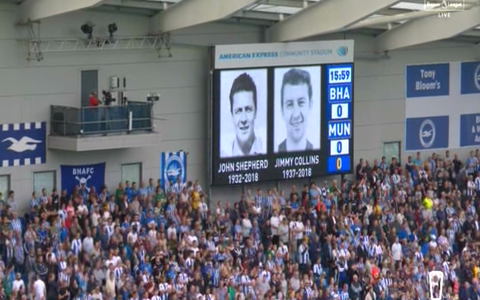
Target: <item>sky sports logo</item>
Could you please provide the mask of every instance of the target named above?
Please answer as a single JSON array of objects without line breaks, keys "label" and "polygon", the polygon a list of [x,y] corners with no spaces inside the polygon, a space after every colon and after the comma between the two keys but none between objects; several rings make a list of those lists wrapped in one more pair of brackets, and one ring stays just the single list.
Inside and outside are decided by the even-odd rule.
[{"label": "sky sports logo", "polygon": [[465,0],[424,0],[424,11],[433,11],[438,13],[438,18],[450,18],[452,12],[456,12],[463,11],[467,9],[466,5]]}]

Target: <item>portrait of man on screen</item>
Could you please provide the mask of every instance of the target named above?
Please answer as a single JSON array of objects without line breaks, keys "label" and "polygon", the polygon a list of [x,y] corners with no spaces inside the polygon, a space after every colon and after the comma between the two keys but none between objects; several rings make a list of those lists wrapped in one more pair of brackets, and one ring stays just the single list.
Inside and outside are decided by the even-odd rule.
[{"label": "portrait of man on screen", "polygon": [[242,73],[234,80],[230,90],[229,98],[231,118],[236,137],[229,143],[227,148],[222,149],[221,153],[221,157],[235,157],[250,156],[264,154],[265,152],[262,140],[255,133],[255,124],[258,109],[257,102],[257,87],[254,81],[250,75],[246,73]]},{"label": "portrait of man on screen", "polygon": [[286,134],[286,139],[281,142],[278,146],[278,152],[289,152],[314,150],[313,144],[308,140],[307,133],[307,129],[309,125],[309,118],[312,108],[312,86],[310,73],[304,70],[296,68],[292,68],[284,74],[282,82],[280,96],[282,117],[285,124]]}]

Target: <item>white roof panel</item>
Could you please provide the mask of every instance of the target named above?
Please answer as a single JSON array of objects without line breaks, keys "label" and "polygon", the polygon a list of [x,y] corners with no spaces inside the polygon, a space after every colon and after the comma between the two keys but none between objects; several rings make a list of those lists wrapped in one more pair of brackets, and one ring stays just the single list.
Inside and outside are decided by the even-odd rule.
[{"label": "white roof panel", "polygon": [[415,11],[424,10],[425,6],[423,3],[419,3],[403,2],[399,2],[399,3],[391,7],[391,8],[396,9],[410,10]]},{"label": "white roof panel", "polygon": [[302,8],[292,7],[281,6],[269,5],[259,4],[261,5],[255,5],[251,10],[260,12],[264,12],[282,14],[294,14],[302,10]]},{"label": "white roof panel", "polygon": [[163,2],[170,3],[177,3],[183,0],[138,0],[141,1],[152,2],[156,2],[165,3]]},{"label": "white roof panel", "polygon": [[374,14],[370,16],[366,19],[372,19],[380,17],[384,17],[384,15],[378,14]]},{"label": "white roof panel", "polygon": [[[243,12],[250,12],[251,14],[245,14],[245,18],[249,18],[272,21],[282,20],[277,15],[293,15],[314,4],[324,0],[261,0],[243,9]],[[387,18],[390,16],[394,16],[398,13],[403,14],[407,14],[411,12],[419,12],[425,10],[424,0],[401,0],[401,1],[387,9],[379,11],[376,13],[364,19],[367,20],[371,20],[384,17],[387,23],[388,22]],[[172,5],[185,0],[132,0],[132,2],[157,3],[166,3]],[[403,19],[400,21],[392,21],[392,23],[401,24],[408,22],[408,19]],[[480,30],[480,26],[475,28],[476,32]],[[240,14],[235,14],[236,17],[243,16]],[[461,0],[466,2],[475,0]],[[357,0],[360,1],[370,1],[368,0]],[[233,1],[231,0],[221,0],[224,1]],[[336,0],[327,0],[331,2]],[[189,1],[197,1],[195,0],[186,0]]]}]

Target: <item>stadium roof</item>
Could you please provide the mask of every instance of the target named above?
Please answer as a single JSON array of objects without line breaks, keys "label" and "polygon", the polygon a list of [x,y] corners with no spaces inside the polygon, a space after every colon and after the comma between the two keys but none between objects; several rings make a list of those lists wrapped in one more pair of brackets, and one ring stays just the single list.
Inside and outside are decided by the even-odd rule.
[{"label": "stadium roof", "polygon": [[266,38],[268,42],[299,41],[337,32],[351,32],[375,35],[375,48],[378,53],[445,39],[452,39],[476,44],[480,42],[480,0],[410,0],[406,1],[386,0],[81,0],[2,0],[19,3],[20,9],[20,17],[23,21],[38,20],[61,14],[84,9],[91,9],[149,16],[151,20],[149,30],[151,34],[170,32],[212,22],[234,22],[240,24],[263,26],[266,30]]}]

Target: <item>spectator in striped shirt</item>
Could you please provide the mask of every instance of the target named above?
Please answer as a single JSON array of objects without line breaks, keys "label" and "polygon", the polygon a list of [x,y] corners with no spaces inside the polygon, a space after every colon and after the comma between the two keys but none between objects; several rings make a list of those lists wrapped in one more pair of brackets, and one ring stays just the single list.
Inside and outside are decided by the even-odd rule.
[{"label": "spectator in striped shirt", "polygon": [[23,226],[22,222],[18,216],[16,211],[12,211],[11,215],[10,224],[10,229],[16,234],[23,234]]},{"label": "spectator in striped shirt", "polygon": [[39,203],[38,199],[36,195],[36,192],[32,192],[32,196],[30,200],[30,208],[31,210],[38,209],[39,207]]},{"label": "spectator in striped shirt", "polygon": [[302,275],[308,273],[310,264],[311,264],[309,255],[308,238],[309,237],[304,237],[298,249],[298,256],[299,270]]},{"label": "spectator in striped shirt", "polygon": [[[108,199],[108,189],[103,190],[104,196],[88,193],[85,198],[73,196],[70,203],[58,212],[58,218],[54,217],[52,205],[32,205],[25,221],[7,208],[3,210],[2,263],[12,263],[16,271],[21,272],[26,286],[31,286],[35,273],[53,272],[57,285],[58,295],[62,295],[67,283],[73,299],[83,296],[102,295],[102,300],[118,297],[126,299],[172,300],[181,294],[187,297],[187,290],[196,298],[234,299],[239,295],[268,299],[273,295],[287,295],[290,291],[303,299],[316,300],[325,295],[339,299],[400,299],[412,291],[420,297],[428,298],[426,279],[430,270],[439,269],[445,272],[445,293],[458,296],[457,284],[466,281],[473,283],[478,272],[480,257],[474,257],[480,250],[480,225],[478,221],[478,185],[469,191],[467,181],[460,185],[454,163],[448,163],[436,154],[429,157],[426,168],[422,163],[408,171],[399,167],[364,166],[366,173],[376,175],[378,184],[362,177],[350,184],[325,183],[320,190],[309,193],[320,205],[297,200],[299,194],[291,187],[292,195],[283,206],[279,198],[283,191],[272,188],[264,195],[260,190],[254,195],[239,193],[236,204],[221,202],[219,212],[211,214],[207,206],[217,199],[202,198],[203,190],[194,183],[189,183],[182,194],[169,190],[167,198],[154,196],[149,191],[162,190],[150,180],[148,189],[142,183],[138,192],[133,185]],[[12,257],[6,246],[6,241],[16,249],[24,250],[26,255]],[[429,200],[429,216],[423,213],[426,196]],[[308,200],[308,185],[302,192],[302,200]],[[55,268],[48,260],[49,254],[57,258]],[[84,270],[85,280],[78,280]],[[478,177],[470,179],[476,184]]]}]

